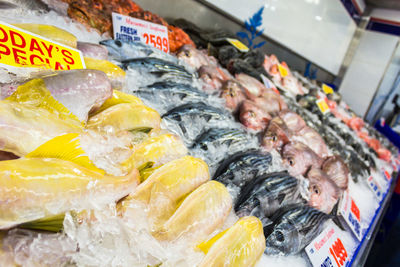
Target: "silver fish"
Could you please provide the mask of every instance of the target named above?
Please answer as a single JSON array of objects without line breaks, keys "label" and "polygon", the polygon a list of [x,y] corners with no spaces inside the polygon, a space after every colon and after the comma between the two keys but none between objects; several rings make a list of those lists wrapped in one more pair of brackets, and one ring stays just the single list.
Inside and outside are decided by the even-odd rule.
[{"label": "silver fish", "polygon": [[286,172],[277,172],[275,173],[270,173],[259,176],[242,188],[240,195],[235,207],[235,211],[239,217],[255,215],[252,213],[259,210],[263,212],[259,214],[261,220],[265,217],[269,217],[280,208],[290,204],[305,202],[300,196],[299,183],[297,179]]},{"label": "silver fish", "polygon": [[205,127],[209,127],[220,126],[233,119],[230,114],[223,110],[206,104],[202,102],[190,102],[171,109],[162,116],[166,124],[170,123],[174,124],[179,132],[176,133],[188,140],[193,141],[194,137],[195,139]]},{"label": "silver fish", "polygon": [[237,198],[242,187],[246,185],[247,183],[251,183],[256,177],[261,175],[267,173],[272,161],[272,156],[268,153],[264,153],[256,149],[248,150],[243,153],[242,151],[228,157],[220,163],[218,168],[212,178],[222,183],[227,186],[228,190],[231,194],[234,201],[235,202]]},{"label": "silver fish", "polygon": [[266,237],[266,247],[265,254],[271,254],[290,255],[299,253],[304,247],[310,243],[313,238],[319,234],[321,224],[330,217],[328,215],[311,207],[299,204],[293,204],[285,207],[279,210],[270,218],[274,223],[264,228],[264,234]]}]

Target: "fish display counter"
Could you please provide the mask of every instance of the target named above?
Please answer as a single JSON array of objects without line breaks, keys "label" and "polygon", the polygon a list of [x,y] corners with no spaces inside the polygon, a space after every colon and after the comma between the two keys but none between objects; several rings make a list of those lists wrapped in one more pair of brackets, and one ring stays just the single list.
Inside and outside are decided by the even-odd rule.
[{"label": "fish display counter", "polygon": [[[400,164],[399,150],[383,136],[355,114],[339,95],[326,85],[313,83],[292,70],[275,56],[249,49],[228,33],[204,31],[184,19],[172,24],[131,1],[6,1],[0,5],[0,79],[1,83],[0,118],[0,262],[2,266],[285,266],[349,266],[363,263],[393,190]],[[113,28],[116,22],[127,25]]]}]

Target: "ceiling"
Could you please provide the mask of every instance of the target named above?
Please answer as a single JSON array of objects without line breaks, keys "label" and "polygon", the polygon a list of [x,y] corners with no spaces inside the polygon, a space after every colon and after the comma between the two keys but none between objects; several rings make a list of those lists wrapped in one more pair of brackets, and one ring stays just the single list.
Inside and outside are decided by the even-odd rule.
[{"label": "ceiling", "polygon": [[391,9],[400,10],[400,0],[366,0],[367,5],[380,8],[384,8]]}]

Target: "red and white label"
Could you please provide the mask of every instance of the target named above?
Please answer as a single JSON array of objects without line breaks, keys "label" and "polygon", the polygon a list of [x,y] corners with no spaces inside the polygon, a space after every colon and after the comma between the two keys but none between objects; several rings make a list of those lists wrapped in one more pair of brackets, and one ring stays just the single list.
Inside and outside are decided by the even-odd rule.
[{"label": "red and white label", "polygon": [[336,225],[332,225],[328,227],[313,240],[305,249],[306,253],[308,256],[313,266],[321,266],[325,267],[331,266],[335,266],[339,267],[344,266],[349,262],[349,257],[346,249],[339,235],[339,230]]},{"label": "red and white label", "polygon": [[130,42],[141,42],[150,45],[167,53],[169,52],[168,30],[165,26],[134,18],[116,13],[113,12],[112,15],[113,25],[114,39],[119,40]]},{"label": "red and white label", "polygon": [[361,226],[361,214],[359,209],[356,203],[353,198],[349,195],[348,191],[346,190],[343,195],[342,200],[340,204],[339,210],[340,214],[343,218],[349,227],[357,238],[357,239],[361,241],[363,234],[363,230]]}]

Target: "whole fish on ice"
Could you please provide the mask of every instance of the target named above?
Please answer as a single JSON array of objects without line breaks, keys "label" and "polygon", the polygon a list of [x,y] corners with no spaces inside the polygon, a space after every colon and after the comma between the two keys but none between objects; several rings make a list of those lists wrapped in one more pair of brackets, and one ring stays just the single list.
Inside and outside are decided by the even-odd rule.
[{"label": "whole fish on ice", "polygon": [[282,157],[284,165],[288,168],[290,174],[294,176],[301,175],[305,175],[311,166],[312,167],[320,168],[324,160],[320,157],[312,150],[307,146],[302,143],[298,142],[291,142],[283,146],[282,153]]},{"label": "whole fish on ice", "polygon": [[299,203],[303,203],[304,201],[300,196],[299,183],[298,179],[290,175],[286,172],[276,172],[274,173],[268,173],[258,176],[250,183],[243,187],[238,200],[235,206],[235,211],[239,217],[252,215],[258,217],[263,222],[268,221],[268,218],[276,212],[280,208],[290,204]]},{"label": "whole fish on ice", "polygon": [[315,168],[311,168],[307,173],[306,177],[309,181],[309,190],[310,194],[309,205],[319,210],[328,214],[331,212],[334,206],[337,202],[340,196],[340,190],[333,180],[323,171],[320,169]]},{"label": "whole fish on ice", "polygon": [[265,254],[271,254],[288,255],[297,254],[319,234],[322,223],[329,218],[329,216],[311,207],[300,204],[295,204],[284,207],[279,210],[270,218],[274,223],[264,228],[264,234],[266,237],[266,247]]},{"label": "whole fish on ice", "polygon": [[223,110],[206,104],[202,102],[195,103],[191,102],[176,107],[163,114],[162,117],[165,123],[171,122],[176,126],[172,128],[180,129],[178,133],[180,135],[191,141],[206,127],[220,126],[226,124],[227,121],[231,120],[231,116],[227,112]]},{"label": "whole fish on ice", "polygon": [[253,149],[246,151],[237,153],[228,157],[220,163],[218,167],[213,176],[213,179],[218,181],[224,184],[228,189],[233,199],[235,203],[239,194],[241,189],[245,184],[250,183],[258,176],[262,174],[267,173],[271,164],[272,160],[272,156],[268,153],[263,153],[258,150]]}]

